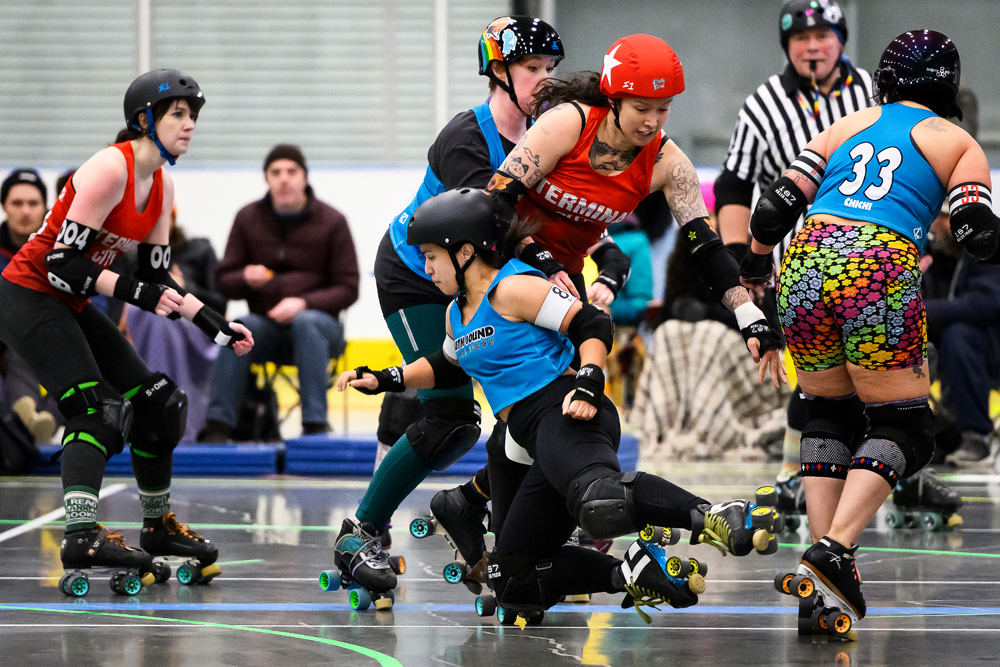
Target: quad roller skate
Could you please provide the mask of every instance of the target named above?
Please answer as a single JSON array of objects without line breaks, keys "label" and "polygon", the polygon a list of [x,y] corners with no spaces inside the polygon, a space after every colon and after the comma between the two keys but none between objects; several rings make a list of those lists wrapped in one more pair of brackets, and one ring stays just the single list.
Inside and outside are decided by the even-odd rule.
[{"label": "quad roller skate", "polygon": [[855,622],[866,615],[866,606],[854,557],[857,546],[848,549],[828,537],[824,537],[805,552],[796,572],[779,574],[775,577],[774,584],[778,592],[799,598],[798,631],[799,635],[826,634],[849,639],[856,639],[856,635],[851,632]]},{"label": "quad roller skate", "polygon": [[415,519],[410,523],[410,532],[413,537],[422,539],[434,534],[442,535],[454,553],[454,560],[443,568],[443,578],[450,584],[463,583],[473,594],[478,595],[482,592],[485,576],[484,567],[476,567],[481,561],[486,548],[484,535],[486,531],[484,520],[487,515],[487,510],[468,501],[458,487],[438,492],[432,499],[430,505],[431,515]]},{"label": "quad roller skate", "polygon": [[394,589],[397,582],[397,574],[390,562],[388,554],[382,549],[380,540],[371,524],[358,522],[348,517],[343,523],[335,548],[335,563],[338,569],[322,571],[318,580],[323,591],[334,591],[342,588],[349,591],[349,601],[353,610],[366,610],[374,603],[376,610],[390,610],[394,602]]},{"label": "quad roller skate", "polygon": [[485,594],[477,597],[475,605],[477,614],[481,617],[491,617],[495,613],[501,624],[506,626],[515,625],[519,617],[524,620],[524,624],[532,626],[542,624],[546,612],[541,607],[534,605],[526,605],[498,604],[494,595],[490,594]]},{"label": "quad roller skate", "polygon": [[111,572],[110,587],[115,593],[132,596],[138,594],[143,587],[152,584],[155,578],[151,571],[152,563],[150,555],[141,549],[127,546],[122,535],[111,531],[99,523],[94,529],[68,532],[62,541],[61,558],[66,574],[60,578],[58,586],[62,593],[71,597],[82,597],[88,594],[90,587],[88,572]]},{"label": "quad roller skate", "polygon": [[728,553],[743,557],[755,549],[758,553],[766,555],[776,553],[778,545],[774,534],[780,518],[775,508],[778,494],[774,487],[764,486],[757,489],[754,502],[740,499],[714,505],[704,504],[692,510],[692,527],[691,544],[705,543],[717,548],[724,556]]},{"label": "quad roller skate", "polygon": [[676,608],[690,607],[698,602],[698,595],[704,592],[708,567],[705,562],[676,556],[667,557],[663,547],[670,544],[676,544],[675,532],[668,528],[656,528],[648,526],[626,552],[621,568],[628,594],[620,604],[623,609],[634,607],[646,624],[651,623],[651,617],[640,608],[645,605],[659,610],[657,605],[665,603]]},{"label": "quad roller skate", "polygon": [[939,480],[934,472],[927,468],[915,475],[898,482],[893,493],[893,502],[896,507],[885,515],[885,523],[890,529],[919,528],[932,532],[959,527],[964,523],[956,511],[962,506],[962,500],[959,494]]},{"label": "quad roller skate", "polygon": [[140,538],[140,546],[153,557],[152,572],[156,583],[167,583],[172,573],[172,566],[177,566],[176,575],[177,579],[182,585],[207,584],[221,573],[221,569],[215,562],[218,556],[218,549],[212,542],[177,521],[175,514],[171,512],[158,519],[154,525],[144,525]]},{"label": "quad roller skate", "polygon": [[[601,552],[607,554],[613,544],[613,540],[605,540],[594,538],[581,528],[577,528],[566,543],[566,546],[579,546]],[[592,598],[591,594],[587,593],[577,594],[564,596],[561,602],[570,603],[581,603],[583,604],[591,602]]]},{"label": "quad roller skate", "polygon": [[778,495],[776,508],[781,518],[777,527],[779,531],[794,532],[806,521],[807,514],[804,487],[801,474],[797,474],[786,480],[779,480],[774,484]]}]

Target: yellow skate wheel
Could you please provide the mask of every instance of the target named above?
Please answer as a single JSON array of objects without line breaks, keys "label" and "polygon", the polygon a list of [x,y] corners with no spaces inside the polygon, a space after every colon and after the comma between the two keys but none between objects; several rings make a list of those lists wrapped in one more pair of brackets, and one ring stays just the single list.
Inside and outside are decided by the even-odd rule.
[{"label": "yellow skate wheel", "polygon": [[655,527],[651,525],[648,525],[640,532],[639,537],[643,540],[649,542],[653,541],[656,531]]},{"label": "yellow skate wheel", "polygon": [[708,563],[700,561],[692,557],[689,561],[691,566],[691,574],[699,574],[704,577],[708,575]]},{"label": "yellow skate wheel", "polygon": [[691,571],[690,561],[674,556],[666,560],[665,568],[666,572],[670,577],[681,578],[686,578]]},{"label": "yellow skate wheel", "polygon": [[754,529],[762,529],[770,532],[774,532],[776,514],[770,506],[755,507],[750,513],[751,525]]},{"label": "yellow skate wheel", "polygon": [[755,495],[755,502],[757,506],[772,507],[777,506],[778,497],[778,493],[775,487],[771,486],[762,486],[757,489]]},{"label": "yellow skate wheel", "polygon": [[690,575],[687,582],[689,590],[696,595],[702,594],[706,590],[705,578],[700,574],[697,573]]}]

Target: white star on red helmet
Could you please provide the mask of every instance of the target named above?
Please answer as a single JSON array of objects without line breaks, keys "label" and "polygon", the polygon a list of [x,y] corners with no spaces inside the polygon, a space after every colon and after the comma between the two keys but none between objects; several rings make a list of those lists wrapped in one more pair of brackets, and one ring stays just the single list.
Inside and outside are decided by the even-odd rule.
[{"label": "white star on red helmet", "polygon": [[607,77],[609,89],[612,87],[611,74],[611,70],[622,63],[615,59],[616,51],[620,48],[621,44],[620,44],[604,56],[602,75],[602,80]]}]

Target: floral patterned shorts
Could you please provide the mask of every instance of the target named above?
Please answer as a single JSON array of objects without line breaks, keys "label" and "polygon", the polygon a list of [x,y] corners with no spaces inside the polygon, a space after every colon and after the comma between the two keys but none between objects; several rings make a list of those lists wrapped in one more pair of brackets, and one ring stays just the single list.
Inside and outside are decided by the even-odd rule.
[{"label": "floral patterned shorts", "polygon": [[898,233],[877,225],[831,224],[808,219],[784,255],[778,287],[778,307],[790,354],[796,367],[806,371],[825,370],[849,362],[866,369],[885,370],[916,367],[923,363],[926,350],[926,318],[920,290],[919,254],[914,244]]}]

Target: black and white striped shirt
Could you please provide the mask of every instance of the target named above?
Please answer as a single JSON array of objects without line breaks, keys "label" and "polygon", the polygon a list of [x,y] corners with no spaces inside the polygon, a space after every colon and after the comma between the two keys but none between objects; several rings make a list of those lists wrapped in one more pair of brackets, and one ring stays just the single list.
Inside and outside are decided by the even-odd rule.
[{"label": "black and white striped shirt", "polygon": [[[806,145],[811,140],[842,117],[871,105],[872,80],[868,73],[844,62],[840,83],[827,96],[802,86],[794,68],[789,64],[783,73],[772,76],[747,98],[740,111],[723,169],[723,178],[716,187],[717,207],[735,202],[750,207],[754,183],[764,189],[780,176]],[[802,219],[776,249],[779,260],[794,234],[801,228]],[[743,187],[731,185],[741,182]]]}]

